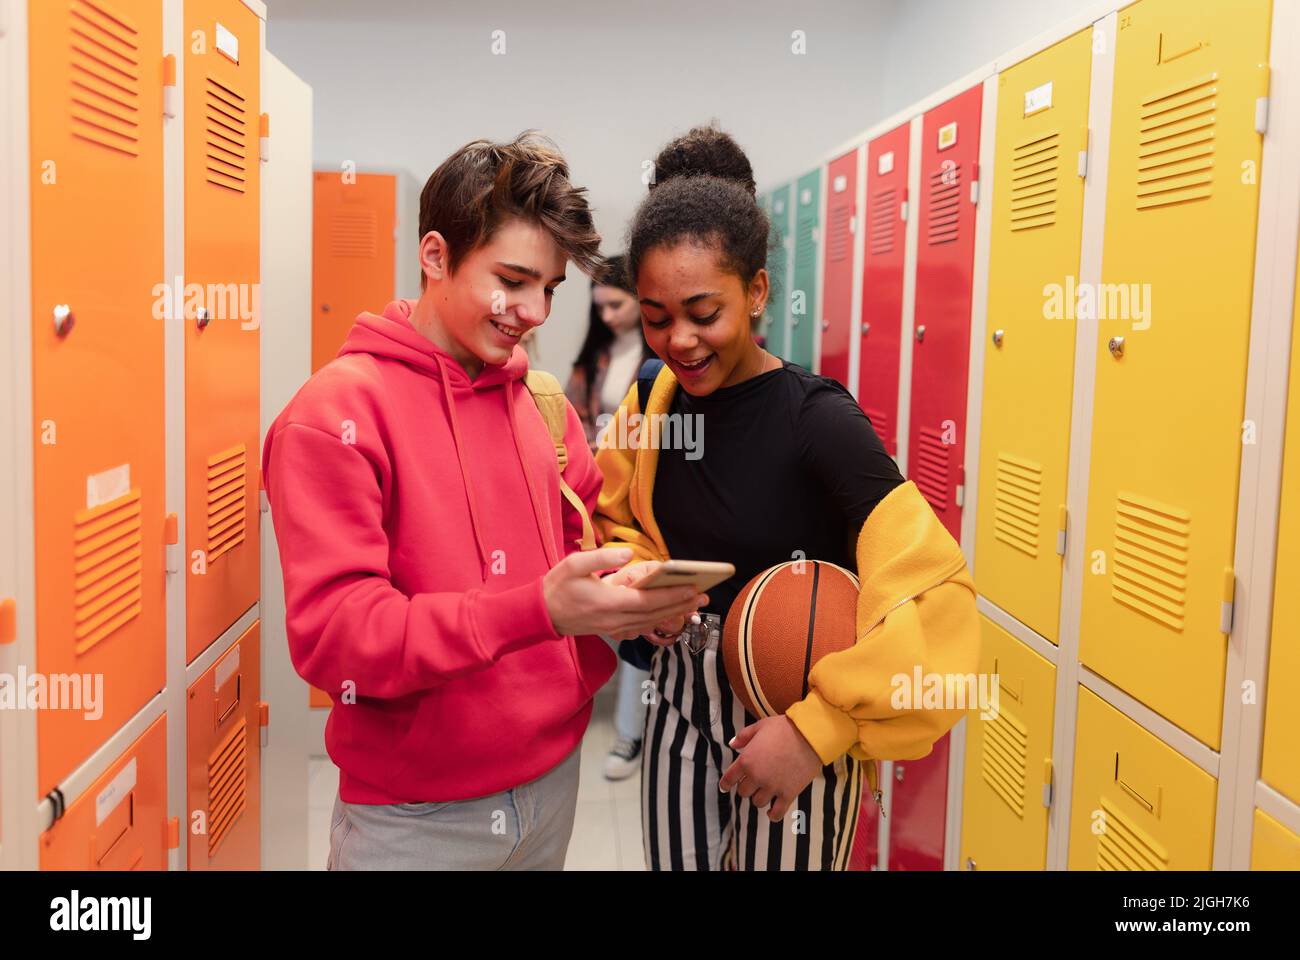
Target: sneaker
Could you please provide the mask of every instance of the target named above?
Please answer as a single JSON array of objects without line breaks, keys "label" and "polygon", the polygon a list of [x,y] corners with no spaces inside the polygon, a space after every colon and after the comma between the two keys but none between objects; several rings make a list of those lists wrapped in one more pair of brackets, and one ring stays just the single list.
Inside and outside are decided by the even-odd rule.
[{"label": "sneaker", "polygon": [[606,758],[604,768],[604,774],[607,779],[616,781],[626,779],[639,770],[642,740],[636,739],[619,738],[613,746]]}]

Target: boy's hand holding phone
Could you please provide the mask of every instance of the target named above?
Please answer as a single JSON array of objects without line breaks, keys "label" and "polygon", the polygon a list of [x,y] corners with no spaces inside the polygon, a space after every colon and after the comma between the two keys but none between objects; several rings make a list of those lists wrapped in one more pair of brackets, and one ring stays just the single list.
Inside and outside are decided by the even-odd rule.
[{"label": "boy's hand holding phone", "polygon": [[602,579],[597,576],[600,571],[622,566],[632,559],[632,552],[625,548],[603,548],[570,554],[543,577],[543,588],[547,609],[556,632],[563,636],[603,634],[619,641],[653,633],[654,626],[681,619],[708,602],[693,585],[650,590],[633,589],[631,585],[642,578],[650,564],[639,564],[618,570]]}]

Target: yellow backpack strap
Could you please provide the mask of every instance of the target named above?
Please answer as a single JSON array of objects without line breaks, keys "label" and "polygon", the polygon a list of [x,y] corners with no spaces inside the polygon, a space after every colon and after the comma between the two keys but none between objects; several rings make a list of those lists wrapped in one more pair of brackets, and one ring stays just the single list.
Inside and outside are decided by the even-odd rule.
[{"label": "yellow backpack strap", "polygon": [[560,474],[559,479],[562,495],[578,513],[581,519],[583,532],[579,545],[582,550],[593,550],[596,545],[593,524],[585,505],[564,479],[563,474],[568,462],[568,454],[565,438],[567,427],[567,401],[559,381],[552,375],[544,371],[531,369],[525,374],[525,384],[545,421],[554,445]]}]

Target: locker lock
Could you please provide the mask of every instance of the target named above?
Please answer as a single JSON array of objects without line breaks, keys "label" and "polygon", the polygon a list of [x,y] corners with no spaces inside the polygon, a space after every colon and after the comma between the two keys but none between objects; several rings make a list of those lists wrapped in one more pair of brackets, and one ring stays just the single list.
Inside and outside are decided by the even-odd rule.
[{"label": "locker lock", "polygon": [[1114,357],[1119,358],[1123,356],[1124,350],[1124,337],[1111,337],[1108,343],[1108,348],[1110,352]]},{"label": "locker lock", "polygon": [[869,322],[863,322],[861,325],[861,331],[864,336],[868,334],[871,326]]},{"label": "locker lock", "polygon": [[822,320],[822,331],[826,331],[830,329],[830,324],[829,320]]},{"label": "locker lock", "polygon": [[55,332],[57,336],[62,337],[66,336],[71,330],[75,324],[75,317],[69,305],[63,304],[55,307],[53,311],[53,319]]},{"label": "locker lock", "polygon": [[330,306],[327,304],[321,304],[321,313],[330,313]]},{"label": "locker lock", "polygon": [[969,871],[975,871],[977,868],[976,861],[972,858],[968,857],[966,861],[966,869]]},{"label": "locker lock", "polygon": [[196,314],[196,323],[199,330],[205,329],[209,324],[211,320],[211,316],[208,310],[203,307],[198,307]]},{"label": "locker lock", "polygon": [[1001,347],[1004,337],[1004,329],[996,329],[992,335],[992,341],[995,346]]},{"label": "locker lock", "polygon": [[923,341],[926,328],[925,325],[919,325],[916,329],[915,334],[915,338],[918,343]]},{"label": "locker lock", "polygon": [[904,778],[904,767],[900,764],[895,764],[894,769],[894,774],[896,782],[902,782]]}]

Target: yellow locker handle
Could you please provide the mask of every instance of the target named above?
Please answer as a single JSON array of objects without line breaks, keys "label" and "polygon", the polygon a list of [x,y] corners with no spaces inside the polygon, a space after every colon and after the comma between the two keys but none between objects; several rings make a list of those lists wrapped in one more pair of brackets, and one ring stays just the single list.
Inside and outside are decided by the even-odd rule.
[{"label": "yellow locker handle", "polygon": [[1148,800],[1133,786],[1120,777],[1119,771],[1120,757],[1117,751],[1115,759],[1115,781],[1125,793],[1158,819],[1160,815],[1160,800],[1162,792],[1160,785],[1155,786],[1152,795],[1155,800]]}]

